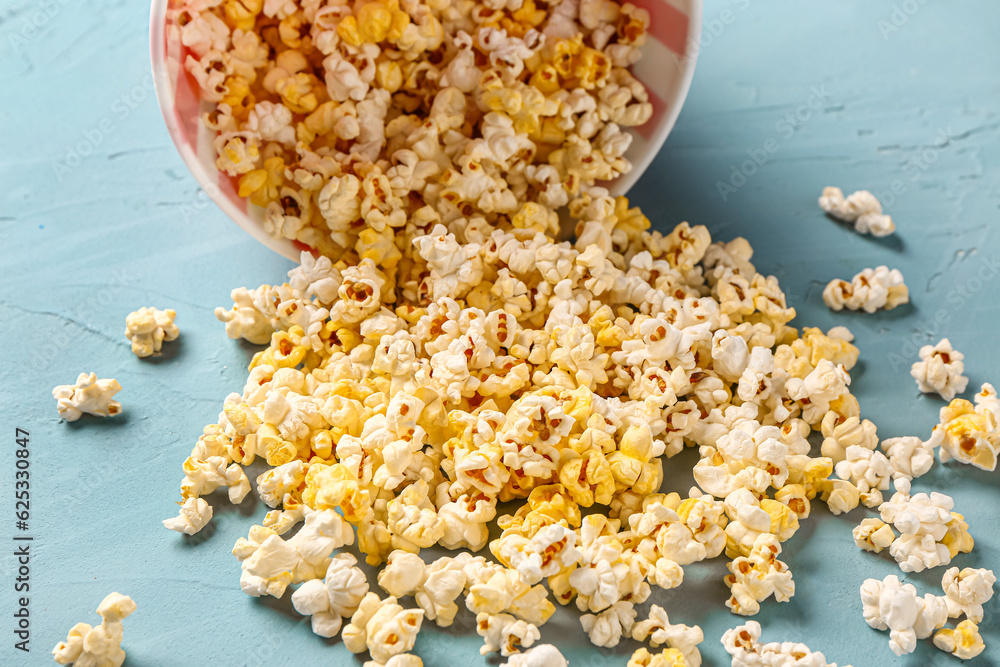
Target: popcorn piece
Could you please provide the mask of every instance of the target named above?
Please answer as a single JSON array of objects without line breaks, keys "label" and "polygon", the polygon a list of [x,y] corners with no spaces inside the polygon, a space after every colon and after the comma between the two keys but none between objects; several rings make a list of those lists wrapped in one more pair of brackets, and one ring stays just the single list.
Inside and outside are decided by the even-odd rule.
[{"label": "popcorn piece", "polygon": [[192,497],[184,500],[178,516],[163,521],[163,525],[170,530],[192,535],[204,528],[213,516],[213,510],[204,499]]},{"label": "popcorn piece", "polygon": [[688,663],[684,659],[683,655],[678,649],[665,649],[659,653],[651,654],[645,647],[641,647],[631,655],[626,667],[686,667]]},{"label": "popcorn piece", "polygon": [[916,380],[919,390],[925,393],[937,393],[947,401],[951,401],[957,394],[964,392],[968,384],[969,379],[963,375],[964,371],[963,355],[952,348],[949,339],[945,338],[933,346],[925,345],[919,351],[920,361],[913,364],[911,368],[911,375]]},{"label": "popcorn piece", "polygon": [[148,357],[161,351],[163,341],[174,341],[179,335],[179,330],[174,321],[177,312],[171,309],[162,311],[151,307],[144,307],[129,314],[126,319],[126,336],[131,342],[132,353],[141,358]]},{"label": "popcorn piece", "polygon": [[689,626],[681,624],[671,624],[666,611],[658,605],[652,605],[648,618],[635,624],[632,630],[632,638],[638,641],[644,641],[648,638],[651,644],[655,648],[665,644],[671,649],[679,651],[683,657],[684,664],[690,667],[700,667],[702,660],[698,645],[704,641],[704,634],[699,626]]},{"label": "popcorn piece", "polygon": [[567,667],[568,663],[556,647],[550,644],[540,644],[522,653],[518,653],[511,656],[507,662],[503,663],[502,667]]},{"label": "popcorn piece", "polygon": [[57,407],[60,417],[68,421],[76,421],[84,413],[102,417],[114,416],[121,413],[121,404],[111,398],[122,389],[117,380],[111,379],[98,380],[95,373],[81,373],[78,377],[75,385],[61,385],[54,388],[52,394],[57,401]]},{"label": "popcorn piece", "polygon": [[942,580],[942,584],[945,594],[949,617],[956,618],[964,614],[968,619],[977,624],[983,620],[983,605],[992,598],[996,581],[996,577],[992,570],[965,568],[960,571],[956,566],[946,571]]},{"label": "popcorn piece", "polygon": [[291,596],[292,603],[298,613],[311,616],[312,629],[317,635],[328,638],[336,636],[341,627],[343,617],[350,617],[355,612],[368,591],[368,582],[363,572],[355,566],[358,561],[350,554],[342,553],[331,559],[324,580],[312,579],[304,582]]},{"label": "popcorn piece", "polygon": [[783,562],[776,559],[781,552],[781,547],[777,537],[769,533],[762,533],[755,540],[753,549],[749,557],[740,556],[726,566],[731,572],[723,579],[731,591],[731,597],[725,604],[734,613],[748,616],[756,614],[760,608],[759,602],[773,595],[778,602],[786,602],[794,595],[795,587],[791,572]]},{"label": "popcorn piece", "polygon": [[929,494],[919,493],[910,497],[908,483],[896,483],[899,489],[888,502],[882,503],[879,507],[882,520],[893,525],[901,533],[888,548],[903,572],[919,572],[925,569],[948,564],[956,553],[971,551],[974,542],[968,531],[968,526],[961,515],[951,511],[954,505],[953,498],[936,492]]},{"label": "popcorn piece", "polygon": [[948,611],[945,598],[931,595],[917,596],[915,587],[911,584],[901,584],[896,575],[889,575],[882,581],[868,578],[860,588],[865,620],[875,630],[890,631],[890,647],[897,656],[913,652],[916,647],[916,640],[930,637],[934,631],[944,626],[948,618]]},{"label": "popcorn piece", "polygon": [[857,487],[862,502],[868,507],[876,507],[882,503],[883,499],[881,491],[889,488],[890,479],[894,471],[888,458],[880,452],[871,450],[863,446],[853,445],[846,448],[846,458],[835,465],[836,474],[843,479],[849,481]]},{"label": "popcorn piece", "polygon": [[775,642],[760,644],[761,626],[757,621],[750,621],[745,624],[726,631],[720,640],[732,659],[732,667],[837,667],[836,663],[828,663],[823,653],[811,651],[805,644],[789,642]]},{"label": "popcorn piece", "polygon": [[890,216],[882,214],[882,205],[873,194],[866,190],[858,191],[845,198],[841,189],[836,187],[825,187],[819,201],[819,205],[826,213],[845,222],[853,223],[857,231],[862,234],[870,234],[876,237],[885,237],[895,232],[895,226]]},{"label": "popcorn piece", "polygon": [[940,455],[942,462],[953,459],[989,471],[995,470],[1000,449],[1000,427],[997,413],[991,406],[995,405],[996,393],[991,385],[984,384],[981,392],[975,397],[976,405],[962,399],[955,399],[940,410],[940,423],[934,427],[927,445],[931,447],[940,446]]},{"label": "popcorn piece", "polygon": [[885,266],[879,266],[874,269],[868,268],[857,274],[850,283],[843,280],[832,280],[823,291],[824,302],[831,310],[839,311],[845,308],[872,313],[880,309],[891,310],[898,306],[909,302],[909,293],[899,269],[889,269]]},{"label": "popcorn piece", "polygon": [[911,480],[927,473],[934,464],[934,446],[915,436],[903,436],[882,441],[881,447],[887,456],[893,469],[893,478]]},{"label": "popcorn piece", "polygon": [[891,527],[879,519],[875,518],[866,518],[857,526],[852,531],[855,542],[858,547],[878,554],[895,540],[896,536]]},{"label": "popcorn piece", "polygon": [[625,601],[619,601],[597,615],[585,614],[581,616],[581,623],[592,644],[600,647],[611,648],[618,645],[622,636],[627,636],[632,631],[636,614],[633,603]]},{"label": "popcorn piece", "polygon": [[482,611],[476,616],[477,627],[477,633],[484,638],[485,644],[480,650],[481,655],[485,656],[493,652],[500,651],[503,656],[509,656],[519,652],[521,647],[528,648],[540,637],[540,632],[536,626],[507,614],[491,614]]},{"label": "popcorn piece", "polygon": [[390,597],[380,601],[376,593],[368,593],[362,600],[350,623],[343,629],[342,636],[346,648],[353,653],[360,653],[367,649],[374,661],[385,664],[395,656],[409,652],[413,647],[423,619],[423,610],[405,609],[396,603],[396,598]]},{"label": "popcorn piece", "polygon": [[943,628],[934,635],[933,642],[936,647],[963,660],[975,658],[985,650],[985,646],[977,624],[971,620],[967,619],[959,623],[955,629]]},{"label": "popcorn piece", "polygon": [[102,618],[101,624],[93,627],[85,623],[79,623],[71,629],[66,640],[58,644],[52,651],[56,663],[63,665],[72,664],[81,665],[106,665],[112,667],[121,667],[127,654],[121,649],[122,636],[122,620],[132,614],[136,608],[135,601],[114,591],[103,599],[97,611]]}]

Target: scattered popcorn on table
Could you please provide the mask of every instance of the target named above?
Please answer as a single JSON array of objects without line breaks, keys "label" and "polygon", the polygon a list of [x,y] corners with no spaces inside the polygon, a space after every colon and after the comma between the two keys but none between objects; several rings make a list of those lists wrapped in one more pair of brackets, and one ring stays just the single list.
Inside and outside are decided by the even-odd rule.
[{"label": "scattered popcorn on table", "polygon": [[132,353],[141,358],[148,357],[160,352],[163,341],[174,341],[179,335],[179,330],[174,322],[176,311],[169,309],[162,311],[152,307],[144,307],[129,314],[126,319],[126,336],[131,342]]},{"label": "scattered popcorn on table", "polygon": [[895,226],[890,216],[883,214],[881,204],[873,194],[866,190],[857,191],[845,198],[843,191],[836,187],[825,187],[819,200],[819,204],[823,211],[832,216],[847,223],[853,223],[856,231],[862,234],[870,234],[876,237],[884,237],[892,234],[895,230]]},{"label": "scattered popcorn on table", "polygon": [[838,311],[845,309],[853,310],[863,310],[868,313],[873,313],[879,309],[890,310],[909,302],[909,292],[899,269],[889,269],[885,266],[879,266],[874,269],[866,268],[855,276],[850,283],[839,279],[831,281],[823,291],[823,301],[831,310]]},{"label": "scattered popcorn on table", "polygon": [[762,627],[755,621],[748,621],[746,624],[727,630],[720,640],[731,657],[731,667],[837,667],[836,663],[828,663],[823,653],[811,651],[805,644],[789,642],[772,642],[764,644],[759,643]]},{"label": "scattered popcorn on table", "polygon": [[963,375],[964,370],[963,355],[952,348],[950,341],[946,337],[933,346],[925,345],[919,351],[920,361],[913,364],[911,368],[911,375],[916,381],[921,392],[928,393],[937,393],[947,401],[951,401],[956,395],[965,391],[968,384],[969,379]]},{"label": "scattered popcorn on table", "polygon": [[961,463],[969,464],[987,471],[995,471],[1000,450],[1000,403],[997,399],[997,393],[992,385],[984,384],[981,390],[975,397],[975,405],[963,399],[955,399],[940,410],[940,423],[935,426],[927,444],[931,447],[940,447],[940,456],[942,463],[954,459]]},{"label": "scattered popcorn on table", "polygon": [[114,416],[121,413],[121,404],[111,398],[120,391],[121,387],[117,380],[111,379],[98,380],[96,374],[92,373],[81,373],[78,377],[75,385],[61,385],[54,388],[52,394],[57,401],[57,409],[60,417],[68,421],[77,421],[84,413],[102,417]]},{"label": "scattered popcorn on table", "polygon": [[94,666],[121,667],[126,657],[125,651],[120,648],[123,636],[122,621],[136,610],[136,603],[130,597],[114,592],[104,598],[96,611],[102,618],[101,624],[93,627],[85,623],[78,623],[70,630],[67,639],[56,646],[52,652],[56,663],[63,665],[74,664],[79,667]]}]

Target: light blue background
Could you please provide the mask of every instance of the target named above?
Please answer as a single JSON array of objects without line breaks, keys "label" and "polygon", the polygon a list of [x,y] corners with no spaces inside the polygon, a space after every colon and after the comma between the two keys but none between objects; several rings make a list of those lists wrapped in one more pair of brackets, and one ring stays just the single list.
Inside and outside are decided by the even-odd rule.
[{"label": "light blue background", "polygon": [[[218,510],[213,534],[189,540],[161,528],[160,520],[174,513],[182,460],[227,393],[242,386],[252,348],[228,340],[212,312],[235,286],[280,281],[291,264],[252,241],[202,196],[171,145],[150,90],[146,6],[143,2],[54,0],[45,3],[0,1],[0,347],[2,430],[0,445],[0,541],[13,531],[11,487],[15,426],[30,430],[32,453],[32,653],[27,657],[11,648],[13,558],[1,547],[0,665],[51,665],[48,651],[78,621],[94,622],[96,605],[112,589],[134,596],[139,610],[124,623],[128,665],[360,665],[341,645],[316,638],[283,601],[249,599],[238,588],[239,568],[229,549],[265,509]],[[882,437],[929,434],[942,401],[919,395],[907,372],[917,347],[946,334],[965,355],[971,391],[985,381],[1000,382],[997,359],[998,281],[975,278],[1000,256],[995,227],[1000,201],[998,2],[987,0],[865,1],[709,0],[698,71],[686,106],[663,151],[632,194],[661,230],[683,220],[707,225],[717,239],[743,235],[753,243],[758,269],[778,276],[803,325],[849,325],[863,354],[852,385]],[[786,546],[798,591],[788,604],[767,603],[759,617],[767,640],[802,640],[844,666],[958,664],[923,641],[914,655],[896,660],[887,647],[888,636],[864,625],[857,591],[862,579],[900,572],[890,559],[858,551],[849,533],[865,511],[834,519],[821,509]],[[952,494],[977,538],[976,550],[953,561],[958,566],[1000,566],[998,475],[950,465],[916,482],[915,488]],[[652,596],[675,620],[703,626],[705,665],[728,665],[718,639],[724,630],[743,621],[725,610],[722,559],[689,567],[682,589]],[[911,290],[913,305],[878,315],[830,313],[821,302],[824,283],[881,263],[902,269]],[[900,231],[887,241],[862,238],[822,216],[815,201],[825,185],[888,191],[899,193],[887,207]],[[115,420],[59,423],[50,390],[90,370],[121,381],[124,414]],[[160,360],[137,361],[123,335],[125,314],[143,305],[176,308],[182,336]],[[561,613],[543,628],[543,640],[557,642],[576,665],[623,665],[636,644],[628,641],[611,653],[585,647],[575,617]],[[430,623],[415,647],[427,665],[481,665],[478,636],[438,632]],[[771,138],[779,149],[723,202],[718,185]],[[982,630],[990,648],[975,664],[1000,664],[999,604],[992,601]],[[907,578],[923,592],[937,592],[941,569]],[[681,491],[691,476],[682,472],[668,481]],[[66,162],[75,146],[90,154]]]}]

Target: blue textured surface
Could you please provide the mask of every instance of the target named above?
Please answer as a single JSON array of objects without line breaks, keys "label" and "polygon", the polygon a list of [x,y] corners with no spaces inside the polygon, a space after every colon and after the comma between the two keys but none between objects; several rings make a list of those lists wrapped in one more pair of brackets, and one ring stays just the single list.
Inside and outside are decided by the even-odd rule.
[{"label": "blue textured surface", "polygon": [[[124,623],[128,665],[361,665],[340,646],[314,637],[286,602],[257,601],[240,593],[232,544],[265,510],[260,503],[246,510],[218,510],[213,533],[190,540],[164,530],[159,521],[173,513],[181,463],[204,424],[214,420],[225,394],[242,386],[251,349],[227,340],[211,309],[227,304],[230,288],[280,280],[290,264],[248,238],[201,195],[171,145],[151,92],[147,47],[147,7],[141,2],[3,2],[0,6],[0,277],[0,405],[4,411],[0,461],[0,540],[12,533],[13,428],[31,431],[32,499],[31,654],[12,649],[14,563],[7,545],[1,548],[0,665],[51,665],[48,651],[78,621],[95,622],[95,606],[112,589],[134,596],[139,610]],[[849,325],[863,354],[852,386],[882,436],[928,435],[942,401],[918,393],[906,370],[918,347],[946,334],[965,355],[971,387],[1000,379],[996,351],[1000,241],[993,231],[1000,203],[999,86],[1000,54],[995,45],[1000,5],[990,1],[709,1],[698,72],[688,102],[666,147],[632,194],[662,229],[684,220],[706,224],[717,239],[743,235],[753,243],[758,269],[777,275],[799,314],[796,325]],[[891,559],[858,551],[849,534],[864,510],[837,519],[820,510],[787,545],[797,593],[786,605],[768,602],[759,617],[767,640],[802,640],[844,666],[958,664],[923,641],[914,655],[896,659],[887,648],[888,636],[865,626],[856,589],[864,578],[899,573]],[[914,487],[952,494],[978,540],[975,551],[955,559],[956,566],[1000,566],[998,474],[940,465]],[[718,640],[724,630],[742,621],[724,609],[723,560],[690,566],[682,589],[652,596],[678,621],[703,625],[705,665],[728,665]],[[821,285],[878,263],[902,269],[914,304],[883,315],[833,314],[821,304]],[[824,185],[897,193],[886,204],[900,231],[887,241],[860,237],[821,216],[815,200]],[[124,415],[114,420],[59,423],[50,390],[89,370],[121,381]],[[140,361],[131,355],[123,331],[125,314],[144,304],[176,308],[183,337],[158,361]],[[625,665],[633,641],[607,653],[585,647],[574,615],[560,613],[543,630],[543,639],[563,646],[574,665]],[[427,665],[482,665],[477,635],[423,631],[415,648]],[[1000,605],[993,600],[982,630],[989,648],[976,665],[1000,664]],[[934,593],[944,568],[905,578]],[[718,182],[728,183],[734,167],[754,174],[723,198]],[[670,477],[676,489],[686,489],[691,475],[685,472]],[[764,165],[742,164],[756,155]]]}]

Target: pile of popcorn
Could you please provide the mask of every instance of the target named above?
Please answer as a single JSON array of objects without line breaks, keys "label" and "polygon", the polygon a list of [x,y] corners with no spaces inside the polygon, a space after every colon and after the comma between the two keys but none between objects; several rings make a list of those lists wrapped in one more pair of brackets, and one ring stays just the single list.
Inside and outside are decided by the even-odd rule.
[{"label": "pile of popcorn", "polygon": [[203,100],[216,105],[202,120],[216,135],[217,168],[235,179],[239,195],[264,208],[265,227],[272,236],[297,240],[333,258],[360,245],[393,245],[393,236],[411,226],[428,229],[440,218],[446,225],[461,217],[491,226],[520,212],[527,203],[557,209],[598,180],[610,180],[632,169],[625,155],[632,138],[625,129],[645,124],[654,113],[646,89],[628,70],[639,59],[651,17],[645,9],[612,0],[401,0],[337,1],[307,0],[189,0],[171,12],[178,39],[189,51],[183,67],[196,79]]},{"label": "pile of popcorn", "polygon": [[[474,614],[485,653],[514,654],[537,643],[556,603],[578,607],[583,628],[596,645],[612,647],[625,637],[676,650],[686,665],[699,665],[700,628],[670,624],[665,611],[653,606],[647,620],[635,620],[653,587],[674,588],[684,580],[683,566],[727,553],[732,611],[754,615],[765,599],[788,600],[795,592],[792,574],[778,556],[818,498],[838,513],[879,502],[892,474],[907,475],[922,464],[898,450],[874,472],[868,462],[879,439],[848,388],[858,353],[846,328],[797,330],[787,325],[794,315],[775,279],[756,273],[746,240],[712,243],[706,228],[683,223],[664,237],[628,202],[593,188],[569,204],[579,231],[576,244],[554,240],[556,212],[534,203],[534,225],[435,227],[428,233],[399,234],[404,255],[387,262],[382,248],[333,260],[305,253],[285,284],[233,291],[234,307],[216,310],[231,337],[270,344],[253,358],[245,388],[227,398],[217,423],[207,426],[184,466],[181,515],[166,524],[191,535],[205,526],[213,512],[202,496],[224,487],[236,503],[247,494],[242,467],[262,458],[269,468],[256,479],[257,493],[272,510],[233,550],[242,563],[241,587],[249,594],[281,596],[294,585],[293,602],[323,637],[341,633],[348,650],[370,653],[375,665],[408,654],[423,622],[450,626],[463,605]],[[687,446],[699,448],[695,488],[686,496],[660,493],[664,466]],[[375,591],[351,556],[335,550],[356,543],[370,565],[383,567]],[[436,545],[461,552],[427,562],[420,552]],[[821,456],[810,456],[809,433],[823,436]],[[521,502],[515,512],[500,514],[498,502]],[[503,532],[490,542],[492,524]]]}]

